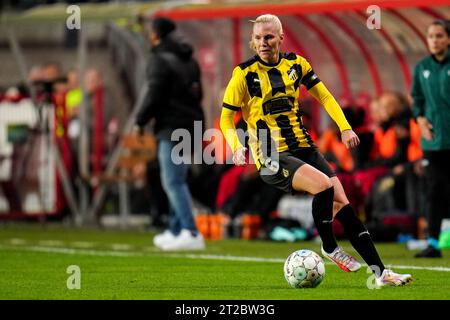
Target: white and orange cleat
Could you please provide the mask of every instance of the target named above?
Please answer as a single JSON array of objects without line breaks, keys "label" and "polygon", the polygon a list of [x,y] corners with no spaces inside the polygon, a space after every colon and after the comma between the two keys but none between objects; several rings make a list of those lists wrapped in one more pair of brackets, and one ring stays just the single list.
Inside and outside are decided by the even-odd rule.
[{"label": "white and orange cleat", "polygon": [[321,251],[323,256],[328,259],[334,263],[339,267],[346,272],[354,272],[358,271],[361,267],[361,265],[355,258],[348,254],[339,246],[331,253],[327,253],[321,246]]},{"label": "white and orange cleat", "polygon": [[403,286],[412,281],[412,276],[409,274],[398,274],[389,269],[384,269],[383,272],[380,277],[376,277],[376,282],[377,286],[381,287],[384,286]]}]

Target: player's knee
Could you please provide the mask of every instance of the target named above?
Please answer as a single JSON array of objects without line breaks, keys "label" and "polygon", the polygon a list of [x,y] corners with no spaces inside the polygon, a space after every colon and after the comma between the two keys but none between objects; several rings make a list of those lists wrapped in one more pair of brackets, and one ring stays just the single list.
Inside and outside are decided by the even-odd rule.
[{"label": "player's knee", "polygon": [[317,193],[319,193],[329,189],[333,187],[333,184],[329,177],[325,177],[317,181]]}]

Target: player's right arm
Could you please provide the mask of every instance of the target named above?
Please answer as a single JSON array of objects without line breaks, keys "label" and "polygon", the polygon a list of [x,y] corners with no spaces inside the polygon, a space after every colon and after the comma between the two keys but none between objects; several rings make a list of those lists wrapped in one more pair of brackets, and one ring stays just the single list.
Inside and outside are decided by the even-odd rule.
[{"label": "player's right arm", "polygon": [[221,116],[220,121],[220,126],[223,134],[233,153],[233,161],[237,166],[245,165],[245,156],[246,148],[240,143],[234,122],[235,113],[240,110],[246,91],[246,85],[243,73],[240,67],[235,67],[232,77],[226,89],[223,101]]}]

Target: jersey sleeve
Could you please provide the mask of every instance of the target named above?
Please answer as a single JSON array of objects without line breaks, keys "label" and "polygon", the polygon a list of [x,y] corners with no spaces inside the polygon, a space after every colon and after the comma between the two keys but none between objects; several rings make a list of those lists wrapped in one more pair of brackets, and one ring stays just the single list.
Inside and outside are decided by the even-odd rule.
[{"label": "jersey sleeve", "polygon": [[239,139],[234,122],[234,117],[237,112],[225,107],[222,110],[220,120],[220,127],[225,138],[233,153],[238,149],[243,147],[239,140]]},{"label": "jersey sleeve", "polygon": [[243,100],[246,94],[247,89],[243,72],[240,67],[236,67],[233,71],[232,77],[229,82],[226,88],[223,101],[223,107],[234,111],[238,111],[241,108]]},{"label": "jersey sleeve", "polygon": [[302,70],[302,74],[301,83],[303,85],[309,90],[317,84],[321,82],[320,78],[318,77],[307,60],[301,57],[299,57]]},{"label": "jersey sleeve", "polygon": [[352,129],[345,116],[341,108],[335,99],[326,87],[313,70],[309,62],[305,59],[301,58],[302,73],[303,75],[301,82],[308,90],[311,95],[322,105],[323,105],[327,112],[334,121],[338,126],[341,132],[345,130]]},{"label": "jersey sleeve", "polygon": [[240,67],[235,67],[232,77],[225,91],[220,122],[220,126],[223,134],[233,153],[238,149],[243,147],[239,141],[237,133],[233,119],[236,112],[239,111],[242,105],[244,97],[246,93],[246,86],[243,73]]},{"label": "jersey sleeve", "polygon": [[322,82],[309,89],[309,92],[319,103],[323,105],[327,112],[334,121],[338,126],[341,132],[345,130],[350,130],[352,129],[345,116],[341,108],[335,99]]}]

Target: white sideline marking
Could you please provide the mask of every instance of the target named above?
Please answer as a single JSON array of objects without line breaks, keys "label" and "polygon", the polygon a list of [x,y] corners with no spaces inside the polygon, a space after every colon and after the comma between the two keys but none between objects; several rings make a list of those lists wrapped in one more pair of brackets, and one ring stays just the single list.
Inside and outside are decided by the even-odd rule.
[{"label": "white sideline marking", "polygon": [[[70,248],[62,248],[38,246],[22,246],[18,247],[9,245],[0,245],[0,249],[5,249],[20,248],[21,250],[37,252],[54,253],[68,254],[75,255],[75,254],[96,256],[127,257],[154,256],[159,256],[171,258],[184,258],[195,259],[216,260],[239,261],[273,263],[284,263],[285,259],[275,258],[267,258],[223,255],[201,254],[179,254],[165,253],[161,252],[160,254],[148,254],[144,252],[131,252],[102,250],[93,250]],[[385,266],[390,268],[405,269],[426,270],[435,271],[450,272],[450,267],[436,266],[435,267],[429,266],[392,265],[387,265]],[[331,265],[334,263],[328,262],[324,264]],[[364,266],[368,265],[362,264]]]},{"label": "white sideline marking", "polygon": [[91,248],[95,246],[95,243],[91,242],[81,241],[75,241],[70,243],[71,246],[79,248]]},{"label": "white sideline marking", "polygon": [[111,248],[115,251],[127,251],[131,249],[131,245],[119,243],[113,243],[115,244],[111,244]]},{"label": "white sideline marking", "polygon": [[38,243],[41,247],[42,246],[59,247],[64,245],[64,242],[60,240],[42,240],[38,241]]},{"label": "white sideline marking", "polygon": [[[173,254],[169,255],[163,255],[166,256],[181,258],[200,259],[218,260],[241,261],[263,262],[267,262],[284,263],[285,261],[284,259],[274,258],[245,257],[237,256],[225,256],[217,255],[195,254]],[[386,265],[387,268],[408,269],[424,270],[439,271],[450,272],[450,267],[437,266],[437,267],[418,266],[398,265]],[[332,262],[324,261],[325,265],[335,265]],[[363,266],[367,266],[367,264],[360,264]]]},{"label": "white sideline marking", "polygon": [[82,255],[103,256],[118,256],[122,257],[131,256],[142,256],[142,253],[134,252],[107,251],[97,250],[93,250],[70,248],[60,248],[37,246],[24,246],[18,247],[6,246],[0,245],[0,249],[5,248],[9,249],[14,248],[18,248],[22,250],[35,252],[56,253],[69,254],[73,255],[78,254]]},{"label": "white sideline marking", "polygon": [[284,263],[285,259],[273,258],[248,257],[240,256],[217,255],[205,254],[172,254],[168,253],[170,254],[164,254],[164,256],[167,256],[177,258],[203,259],[208,260],[218,260],[239,261],[262,262]]},{"label": "white sideline marking", "polygon": [[435,267],[417,266],[399,265],[386,265],[387,268],[406,269],[425,270],[437,271],[441,271],[450,272],[450,267],[437,266]]},{"label": "white sideline marking", "polygon": [[26,243],[26,240],[19,238],[13,238],[9,239],[10,244],[15,245],[21,245]]}]

